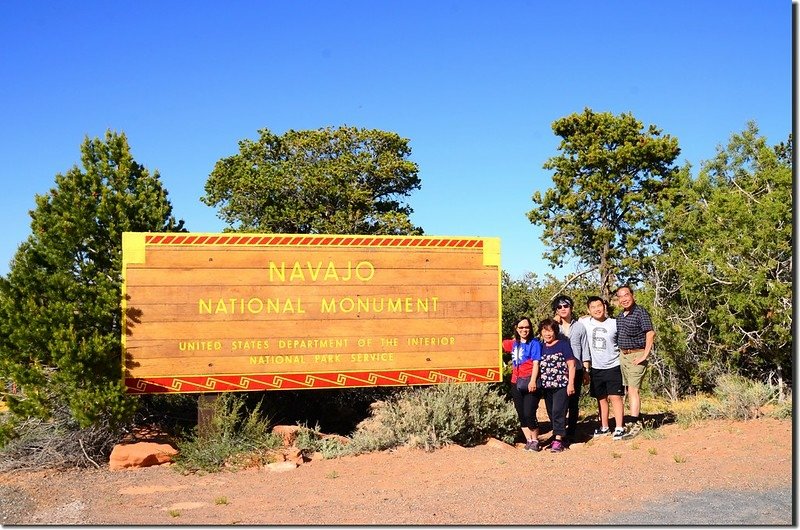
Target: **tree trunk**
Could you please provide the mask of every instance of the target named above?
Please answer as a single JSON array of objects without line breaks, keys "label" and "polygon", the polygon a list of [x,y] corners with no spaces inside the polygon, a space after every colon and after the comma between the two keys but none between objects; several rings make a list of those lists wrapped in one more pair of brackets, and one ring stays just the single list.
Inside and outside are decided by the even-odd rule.
[{"label": "tree trunk", "polygon": [[609,245],[605,244],[604,248],[600,256],[600,264],[599,268],[601,285],[600,286],[601,290],[600,294],[606,301],[610,301],[610,273],[608,261]]}]

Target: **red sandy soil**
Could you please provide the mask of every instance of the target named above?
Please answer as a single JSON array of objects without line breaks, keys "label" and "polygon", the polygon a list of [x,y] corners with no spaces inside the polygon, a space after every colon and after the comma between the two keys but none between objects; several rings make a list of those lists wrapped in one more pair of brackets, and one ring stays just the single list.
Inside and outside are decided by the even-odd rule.
[{"label": "red sandy soil", "polygon": [[746,422],[710,421],[688,427],[671,423],[627,441],[614,441],[606,437],[573,444],[565,453],[529,452],[500,444],[465,448],[454,446],[428,453],[418,449],[403,449],[328,460],[315,458],[291,471],[277,472],[261,468],[206,474],[183,474],[168,466],[111,472],[106,469],[6,473],[0,476],[0,524],[166,525],[363,524],[397,525],[480,524],[595,524],[607,522],[617,510],[641,510],[674,494],[721,490],[760,492],[792,486],[792,423],[788,420],[761,419]]}]

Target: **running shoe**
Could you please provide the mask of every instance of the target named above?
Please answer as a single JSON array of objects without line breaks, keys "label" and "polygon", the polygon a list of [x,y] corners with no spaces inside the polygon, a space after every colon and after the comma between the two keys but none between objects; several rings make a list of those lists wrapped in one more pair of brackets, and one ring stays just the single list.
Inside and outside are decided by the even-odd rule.
[{"label": "running shoe", "polygon": [[616,427],[613,433],[612,439],[615,440],[622,440],[624,435],[625,435],[625,429],[622,427]]},{"label": "running shoe", "polygon": [[597,428],[596,428],[594,432],[593,437],[598,437],[607,435],[611,433],[610,428],[606,427],[601,429]]},{"label": "running shoe", "polygon": [[629,431],[623,435],[623,439],[627,440],[633,438],[638,435],[642,431],[643,427],[642,423],[639,421],[630,426]]},{"label": "running shoe", "polygon": [[549,450],[553,453],[557,453],[561,452],[565,449],[564,445],[561,440],[554,440],[551,445]]}]

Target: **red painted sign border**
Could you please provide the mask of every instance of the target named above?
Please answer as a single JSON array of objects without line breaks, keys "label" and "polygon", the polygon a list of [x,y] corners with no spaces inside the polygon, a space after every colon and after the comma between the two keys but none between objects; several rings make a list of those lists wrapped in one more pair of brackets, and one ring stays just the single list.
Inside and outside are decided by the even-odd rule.
[{"label": "red painted sign border", "polygon": [[442,369],[438,370],[403,370],[399,371],[322,373],[238,375],[179,377],[126,378],[125,383],[128,393],[134,394],[155,393],[186,393],[236,391],[281,390],[333,388],[349,388],[363,386],[398,386],[425,385],[448,382],[498,382],[500,373],[496,367]]},{"label": "red painted sign border", "polygon": [[147,234],[144,242],[149,245],[235,245],[258,246],[281,245],[306,246],[354,246],[377,247],[441,247],[464,248],[483,248],[483,240],[466,238],[431,238],[407,236],[382,237],[378,236],[361,237],[357,236],[286,236],[212,235],[158,234]]}]

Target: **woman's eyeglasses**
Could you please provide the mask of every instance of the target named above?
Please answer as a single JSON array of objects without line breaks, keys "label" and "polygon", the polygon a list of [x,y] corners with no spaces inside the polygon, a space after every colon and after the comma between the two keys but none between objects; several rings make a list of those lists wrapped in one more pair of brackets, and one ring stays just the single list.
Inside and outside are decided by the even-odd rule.
[{"label": "woman's eyeglasses", "polygon": [[526,329],[530,329],[530,326],[517,326],[517,328],[515,329],[521,330]]}]

